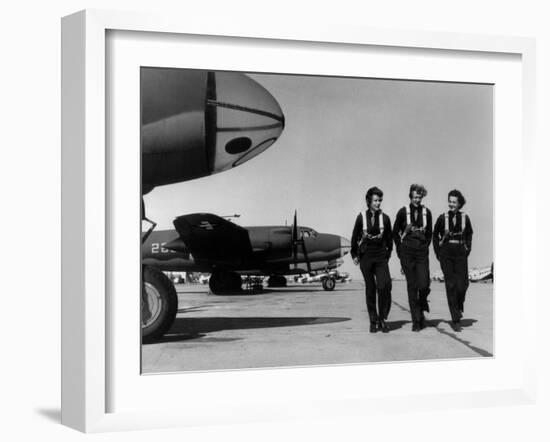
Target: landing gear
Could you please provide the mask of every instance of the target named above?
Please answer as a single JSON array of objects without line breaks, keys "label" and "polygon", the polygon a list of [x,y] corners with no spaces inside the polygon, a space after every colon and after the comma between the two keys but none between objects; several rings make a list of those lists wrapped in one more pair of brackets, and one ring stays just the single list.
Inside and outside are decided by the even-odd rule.
[{"label": "landing gear", "polygon": [[144,266],[142,274],[143,282],[142,287],[141,310],[142,340],[145,344],[161,337],[172,325],[176,316],[178,305],[178,298],[174,286],[168,277],[158,270],[152,267]]},{"label": "landing gear", "polygon": [[322,284],[324,290],[326,291],[330,291],[334,290],[336,284],[336,280],[335,279],[331,277],[326,277],[328,278],[323,279]]},{"label": "landing gear", "polygon": [[238,273],[234,272],[220,271],[222,272],[213,272],[210,277],[209,284],[210,289],[213,294],[219,294],[219,295],[232,293],[236,292],[240,292],[242,288],[242,281],[241,277]]},{"label": "landing gear", "polygon": [[271,275],[268,280],[268,287],[286,287],[287,285],[287,281],[285,277],[280,275]]}]

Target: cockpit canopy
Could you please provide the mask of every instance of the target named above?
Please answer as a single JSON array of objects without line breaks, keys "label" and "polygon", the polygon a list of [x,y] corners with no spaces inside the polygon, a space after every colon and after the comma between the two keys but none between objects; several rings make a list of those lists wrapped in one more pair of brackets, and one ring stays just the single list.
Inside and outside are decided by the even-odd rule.
[{"label": "cockpit canopy", "polygon": [[300,233],[302,237],[307,238],[314,238],[318,236],[318,231],[317,233],[314,229],[307,227],[300,227]]}]

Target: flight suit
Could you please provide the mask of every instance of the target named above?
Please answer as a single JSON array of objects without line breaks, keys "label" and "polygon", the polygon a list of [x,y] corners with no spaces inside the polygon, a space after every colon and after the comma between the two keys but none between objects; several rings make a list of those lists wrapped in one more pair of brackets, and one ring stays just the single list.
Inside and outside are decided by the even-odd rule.
[{"label": "flight suit", "polygon": [[[350,254],[354,259],[359,258],[359,265],[365,281],[365,294],[368,313],[371,324],[376,324],[381,320],[387,319],[391,306],[391,278],[388,263],[393,247],[390,217],[380,211],[373,212],[369,210],[358,215],[352,233]],[[363,219],[367,221],[364,229]]]},{"label": "flight suit", "polygon": [[461,319],[464,308],[465,295],[469,284],[467,259],[471,249],[473,230],[469,217],[460,211],[456,214],[451,211],[439,216],[434,227],[434,232],[433,245],[436,256],[440,262],[441,268],[444,276],[447,299],[452,321],[457,324]]},{"label": "flight suit", "polygon": [[420,204],[417,208],[411,204],[407,207],[401,208],[397,213],[393,229],[393,235],[396,248],[407,283],[408,298],[413,326],[424,326],[424,311],[429,311],[427,298],[430,292],[429,257],[429,247],[432,236],[432,216],[430,210]]}]

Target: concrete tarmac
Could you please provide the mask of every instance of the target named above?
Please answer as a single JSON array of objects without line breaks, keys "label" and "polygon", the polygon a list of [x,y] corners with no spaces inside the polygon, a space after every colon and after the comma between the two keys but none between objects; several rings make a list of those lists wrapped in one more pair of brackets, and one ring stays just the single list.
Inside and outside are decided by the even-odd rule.
[{"label": "concrete tarmac", "polygon": [[291,284],[285,288],[267,288],[260,292],[226,296],[209,295],[208,286],[197,284],[178,284],[179,309],[174,325],[160,341],[142,346],[142,373],[156,373],[198,370],[215,370],[341,364],[436,359],[493,357],[493,283],[471,283],[466,298],[462,332],[454,332],[449,325],[450,317],[443,283],[432,282],[430,298],[430,312],[426,316],[428,327],[419,332],[413,332],[407,298],[405,281],[393,281],[392,306],[387,323],[390,329],[389,333],[368,333],[369,323],[362,280],[338,284],[333,292],[324,291],[320,284]]}]

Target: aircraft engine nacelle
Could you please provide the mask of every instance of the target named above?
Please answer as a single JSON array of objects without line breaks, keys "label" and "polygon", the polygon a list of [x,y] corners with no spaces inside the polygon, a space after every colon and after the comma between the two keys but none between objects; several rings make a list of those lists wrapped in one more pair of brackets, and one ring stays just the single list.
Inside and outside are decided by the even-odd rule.
[{"label": "aircraft engine nacelle", "polygon": [[142,193],[146,194],[155,187],[195,179],[236,167],[264,151],[278,139],[284,127],[284,116],[278,103],[264,87],[242,73],[228,72],[214,72],[199,70],[143,67],[141,71],[141,139],[142,161]]}]

